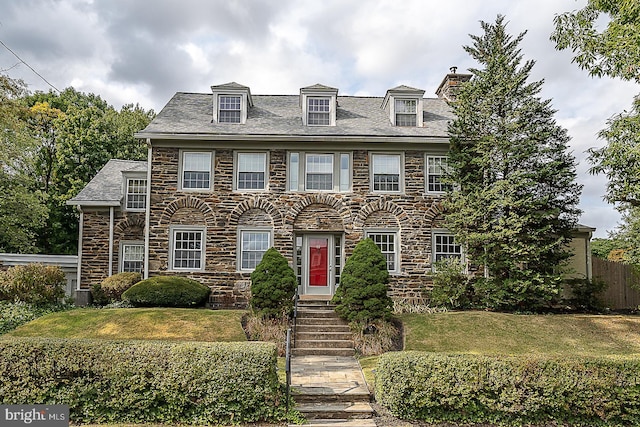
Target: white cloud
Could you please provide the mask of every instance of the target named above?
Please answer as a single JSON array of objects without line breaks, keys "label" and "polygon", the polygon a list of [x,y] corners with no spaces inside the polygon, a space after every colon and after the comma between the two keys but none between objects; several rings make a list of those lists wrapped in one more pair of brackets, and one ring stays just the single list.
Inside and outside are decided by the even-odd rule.
[{"label": "white cloud", "polygon": [[[532,79],[546,79],[541,96],[552,99],[559,123],[566,127],[572,138],[571,146],[578,161],[579,181],[585,185],[582,204],[584,224],[598,226],[598,236],[614,228],[620,215],[602,200],[607,179],[588,174],[585,149],[604,145],[596,136],[608,118],[630,106],[633,95],[640,91],[637,85],[606,79],[593,79],[571,62],[571,52],[557,52],[549,39],[555,14],[582,7],[587,1],[561,2],[546,0],[520,2],[493,0],[483,2],[419,0],[327,0],[320,2],[313,0],[253,0],[229,2],[224,0],[155,0],[151,2],[123,0],[23,0],[0,2],[0,39],[61,90],[71,84],[79,90],[96,93],[117,107],[132,102],[158,111],[176,91],[208,92],[211,85],[235,81],[250,86],[254,94],[296,93],[300,87],[320,82],[339,88],[341,94],[383,96],[386,90],[399,84],[406,84],[424,89],[430,97],[451,65],[458,65],[460,73],[476,65],[461,47],[472,43],[469,34],[481,35],[480,21],[493,22],[498,14],[505,14],[512,36],[528,30],[521,47],[526,58],[536,60]],[[33,89],[49,90],[48,86],[22,64],[11,70],[12,77],[24,77]],[[0,69],[8,69],[18,61],[3,49],[0,53]]]}]

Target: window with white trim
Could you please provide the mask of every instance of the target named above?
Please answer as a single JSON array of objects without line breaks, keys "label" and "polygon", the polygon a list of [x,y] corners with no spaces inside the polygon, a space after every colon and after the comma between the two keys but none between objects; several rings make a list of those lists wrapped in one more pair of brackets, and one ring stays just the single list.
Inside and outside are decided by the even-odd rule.
[{"label": "window with white trim", "polygon": [[237,161],[236,164],[236,189],[241,190],[264,190],[266,187],[266,183],[267,157],[266,153],[246,153],[240,152],[236,154]]},{"label": "window with white trim", "polygon": [[372,239],[381,251],[386,260],[387,266],[387,270],[391,273],[395,273],[399,271],[399,248],[398,233],[396,232],[382,231],[366,231],[366,237]]},{"label": "window with white trim", "polygon": [[372,164],[372,175],[373,191],[378,192],[401,192],[402,187],[401,178],[401,160],[402,158],[400,154],[371,154]]},{"label": "window with white trim", "polygon": [[260,263],[264,254],[271,246],[271,230],[240,230],[239,243],[239,270],[244,271],[249,271],[254,270],[256,266]]},{"label": "window with white trim", "polygon": [[218,122],[223,123],[241,123],[241,96],[220,95],[218,98]]},{"label": "window with white trim", "polygon": [[445,232],[433,233],[433,259],[434,263],[447,259],[462,259],[463,254],[461,245],[457,244],[453,235]]},{"label": "window with white trim", "polygon": [[325,191],[346,192],[350,190],[351,186],[351,153],[316,153],[290,152],[288,155],[288,191]]},{"label": "window with white trim", "polygon": [[206,190],[210,190],[212,186],[211,184],[213,157],[213,152],[186,152],[182,152],[181,173],[181,189]]},{"label": "window with white trim", "polygon": [[415,127],[417,124],[417,99],[395,99],[395,125],[403,127]]},{"label": "window with white trim", "polygon": [[144,210],[146,207],[147,179],[145,178],[126,178],[126,210]]},{"label": "window with white trim", "polygon": [[447,156],[427,156],[426,169],[427,192],[432,193],[445,193],[450,187],[450,185],[443,183],[442,180],[447,171]]},{"label": "window with white trim", "polygon": [[205,231],[204,227],[171,227],[170,256],[170,270],[204,270],[205,241]]},{"label": "window with white trim", "polygon": [[330,97],[307,97],[307,124],[311,126],[330,126]]},{"label": "window with white trim", "polygon": [[140,242],[121,242],[121,253],[120,272],[142,272],[144,267],[144,244]]}]

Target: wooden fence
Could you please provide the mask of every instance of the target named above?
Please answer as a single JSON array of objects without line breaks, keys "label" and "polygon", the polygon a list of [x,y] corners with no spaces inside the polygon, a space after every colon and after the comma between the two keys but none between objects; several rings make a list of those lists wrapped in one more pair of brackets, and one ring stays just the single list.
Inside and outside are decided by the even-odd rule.
[{"label": "wooden fence", "polygon": [[[637,309],[640,305],[640,291],[637,286],[640,284],[640,274],[631,266],[618,262],[614,262],[595,257],[592,260],[593,277],[602,279],[608,285],[606,290],[601,295],[603,300],[607,306],[615,310]],[[631,288],[633,284],[637,288]]]}]

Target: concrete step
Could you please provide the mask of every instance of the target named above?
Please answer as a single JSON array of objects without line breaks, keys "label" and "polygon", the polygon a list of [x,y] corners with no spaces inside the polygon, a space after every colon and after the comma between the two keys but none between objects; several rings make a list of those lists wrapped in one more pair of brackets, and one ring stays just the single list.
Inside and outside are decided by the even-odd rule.
[{"label": "concrete step", "polygon": [[295,356],[355,356],[355,351],[353,347],[347,348],[312,348],[298,347],[292,349],[292,354]]},{"label": "concrete step", "polygon": [[313,340],[331,341],[336,340],[344,340],[352,342],[352,335],[350,331],[343,332],[339,331],[338,332],[330,331],[320,331],[304,332],[298,330],[296,333],[295,339],[297,342]]},{"label": "concrete step", "polygon": [[353,348],[354,345],[352,340],[330,340],[314,339],[309,340],[296,340],[296,347],[299,348]]},{"label": "concrete step", "polygon": [[324,389],[319,392],[316,390],[310,390],[309,387],[293,387],[292,392],[293,399],[297,404],[326,403],[369,403],[371,400],[371,394],[367,392],[357,392],[351,391],[347,393],[323,393]]},{"label": "concrete step", "polygon": [[[315,419],[311,421],[304,424],[304,427],[376,427],[374,420],[370,419]],[[288,427],[300,427],[300,425],[293,424],[289,424]]]},{"label": "concrete step", "polygon": [[311,333],[326,332],[331,333],[336,332],[347,333],[351,333],[350,327],[347,325],[311,325],[297,324],[296,327],[296,333]]},{"label": "concrete step", "polygon": [[314,318],[333,318],[343,321],[339,317],[333,310],[311,309],[303,309],[299,308],[297,313],[298,319],[302,317],[307,318],[309,317]]},{"label": "concrete step", "polygon": [[336,306],[331,304],[327,302],[317,301],[299,301],[298,304],[298,308],[310,308],[315,309],[334,310]]},{"label": "concrete step", "polygon": [[295,409],[300,412],[308,419],[362,419],[371,418],[374,412],[370,404],[366,402],[346,403],[333,402],[329,403],[311,403],[297,404]]},{"label": "concrete step", "polygon": [[348,324],[341,319],[324,317],[298,317],[296,321],[297,325],[345,325]]}]

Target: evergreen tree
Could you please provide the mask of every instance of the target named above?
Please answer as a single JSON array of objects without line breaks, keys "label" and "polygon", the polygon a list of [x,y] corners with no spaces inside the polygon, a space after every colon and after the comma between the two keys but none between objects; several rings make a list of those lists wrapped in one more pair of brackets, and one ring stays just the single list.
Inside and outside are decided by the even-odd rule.
[{"label": "evergreen tree", "polygon": [[356,321],[369,322],[379,319],[388,320],[391,314],[392,299],[387,295],[389,276],[386,260],[377,246],[371,239],[364,239],[357,244],[351,256],[347,259],[340,278],[340,285],[337,289],[332,301],[336,306],[335,311],[342,318],[351,322]]},{"label": "evergreen tree", "polygon": [[250,305],[259,316],[265,318],[277,318],[284,314],[289,315],[293,310],[293,299],[298,284],[297,279],[293,270],[289,265],[287,259],[274,248],[270,248],[264,254],[261,261],[251,274],[251,294]]},{"label": "evergreen tree", "polygon": [[569,257],[568,243],[580,212],[577,208],[582,187],[576,183],[575,159],[568,151],[569,137],[565,129],[556,124],[550,101],[538,97],[544,81],[528,82],[534,61],[524,61],[519,46],[525,32],[514,38],[507,33],[503,16],[498,16],[494,25],[482,22],[483,36],[471,36],[473,44],[464,48],[483,68],[470,70],[473,76],[462,88],[452,106],[456,118],[449,126],[450,142],[449,165],[453,187],[445,204],[447,226],[465,248],[471,262],[485,267],[485,279],[478,282],[476,292],[485,306],[501,309],[532,309],[548,303],[559,293],[562,282],[559,266]]}]

